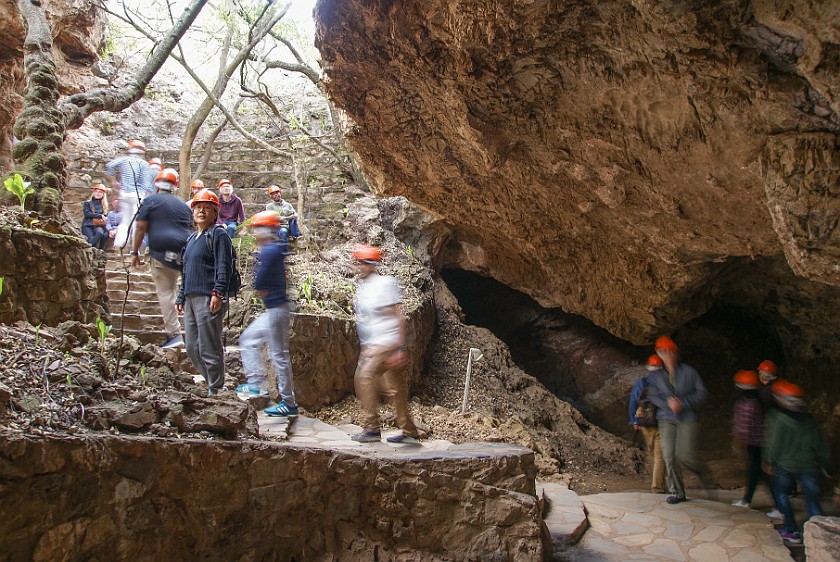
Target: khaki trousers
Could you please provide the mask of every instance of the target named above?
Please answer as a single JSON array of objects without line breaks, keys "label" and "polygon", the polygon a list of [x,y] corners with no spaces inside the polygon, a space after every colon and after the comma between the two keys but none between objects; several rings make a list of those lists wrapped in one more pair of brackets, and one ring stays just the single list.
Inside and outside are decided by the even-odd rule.
[{"label": "khaki trousers", "polygon": [[164,323],[165,331],[170,338],[181,334],[181,326],[175,305],[178,292],[178,283],[181,273],[180,271],[166,266],[161,262],[155,259],[151,259],[151,274],[155,283],[156,291]]},{"label": "khaki trousers", "polygon": [[642,427],[641,430],[643,434],[647,448],[652,457],[653,466],[652,473],[651,491],[654,493],[661,493],[666,492],[665,465],[660,444],[660,435],[658,427]]},{"label": "khaki trousers", "polygon": [[385,361],[391,354],[391,350],[384,347],[369,346],[362,349],[354,378],[356,396],[360,401],[365,413],[363,424],[364,430],[368,432],[380,432],[379,404],[381,395],[388,396],[392,398],[396,416],[396,422],[406,435],[413,437],[418,437],[418,431],[410,415],[407,402],[407,394],[403,368],[390,369],[386,366]]}]

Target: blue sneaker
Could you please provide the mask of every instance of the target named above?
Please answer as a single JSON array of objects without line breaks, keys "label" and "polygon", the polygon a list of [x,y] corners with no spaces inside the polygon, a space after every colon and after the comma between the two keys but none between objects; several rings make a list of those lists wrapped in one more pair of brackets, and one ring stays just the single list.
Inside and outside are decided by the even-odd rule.
[{"label": "blue sneaker", "polygon": [[235,389],[236,393],[246,394],[250,396],[267,396],[269,391],[257,388],[256,390],[249,383],[245,383],[237,386]]},{"label": "blue sneaker", "polygon": [[271,417],[275,417],[298,416],[298,406],[289,406],[283,401],[273,407],[269,408],[263,410],[265,414]]}]

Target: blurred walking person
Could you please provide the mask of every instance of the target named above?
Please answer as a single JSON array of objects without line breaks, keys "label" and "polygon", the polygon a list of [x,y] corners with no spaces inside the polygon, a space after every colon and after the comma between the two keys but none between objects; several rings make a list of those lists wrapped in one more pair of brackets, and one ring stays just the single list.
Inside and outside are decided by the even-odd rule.
[{"label": "blurred walking person", "polygon": [[120,210],[123,219],[118,227],[114,242],[115,247],[121,249],[125,247],[129,240],[129,232],[142,199],[152,194],[155,172],[143,158],[147,149],[143,142],[135,139],[128,143],[127,155],[116,158],[105,165],[105,170],[120,200]]},{"label": "blurred walking person", "polygon": [[697,423],[696,408],[705,400],[707,392],[697,371],[692,367],[679,361],[679,348],[672,339],[666,336],[660,336],[655,343],[655,351],[664,363],[664,367],[648,376],[649,392],[650,399],[657,408],[657,418],[660,435],[660,444],[666,469],[667,486],[671,494],[666,500],[669,505],[687,501],[681,464],[699,476],[703,487],[709,489],[708,468],[696,455],[696,445]]},{"label": "blurred walking person", "polygon": [[[757,484],[763,475],[762,468],[762,450],[764,443],[764,431],[765,421],[760,396],[760,390],[762,386],[758,373],[754,371],[741,370],[736,373],[733,380],[737,388],[741,390],[739,397],[735,401],[733,412],[732,432],[734,445],[746,454],[745,489],[742,498],[731,504],[737,507],[750,507]],[[771,496],[773,494],[772,485],[770,485]]]},{"label": "blurred walking person", "polygon": [[784,525],[779,531],[782,538],[789,543],[798,544],[802,540],[788,496],[795,491],[798,481],[804,493],[809,518],[824,514],[819,499],[819,480],[821,471],[827,472],[830,468],[830,460],[828,448],[815,419],[807,412],[802,388],[785,380],[773,382],[772,393],[778,407],[768,413],[767,442],[763,456],[765,471],[773,477],[773,488],[777,506],[784,518]]},{"label": "blurred walking person", "polygon": [[379,403],[382,395],[391,397],[395,408],[396,422],[402,433],[385,439],[391,443],[413,442],[420,436],[409,412],[405,379],[406,351],[406,331],[401,309],[402,293],[394,277],[376,274],[376,267],[382,260],[381,248],[369,246],[358,246],[353,253],[359,278],[356,288],[354,306],[357,330],[361,346],[360,356],[354,378],[356,396],[360,401],[365,414],[362,432],[351,437],[356,442],[379,442],[381,438]]},{"label": "blurred walking person", "polygon": [[280,402],[275,406],[263,410],[267,415],[275,417],[297,416],[299,409],[295,397],[289,348],[291,311],[286,292],[285,252],[276,234],[281,221],[275,212],[263,211],[254,215],[247,224],[257,243],[259,251],[253,284],[254,289],[262,298],[266,309],[244,330],[239,339],[242,361],[248,382],[237,387],[237,392],[253,395],[267,395],[266,379],[267,367],[262,358],[262,349],[267,346],[271,363],[276,373]]}]

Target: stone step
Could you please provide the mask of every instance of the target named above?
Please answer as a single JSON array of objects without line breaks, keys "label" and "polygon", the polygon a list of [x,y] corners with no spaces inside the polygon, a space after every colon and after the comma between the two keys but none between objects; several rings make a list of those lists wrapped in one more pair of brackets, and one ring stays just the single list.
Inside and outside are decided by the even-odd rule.
[{"label": "stone step", "polygon": [[132,333],[140,333],[152,331],[162,330],[164,325],[162,315],[159,314],[159,307],[156,314],[142,313],[127,313],[124,315],[117,313],[112,316],[112,321],[115,328],[121,328]]},{"label": "stone step", "polygon": [[[125,304],[124,310],[127,317],[130,315],[139,315],[148,316],[151,314],[159,315],[160,309],[156,296],[151,293],[151,298],[135,299],[130,298]],[[115,318],[123,313],[123,298],[121,294],[113,298],[109,293],[110,305],[110,311]]]},{"label": "stone step", "polygon": [[588,526],[588,522],[583,504],[577,494],[568,488],[565,484],[536,481],[537,497],[544,500],[544,509],[543,518],[555,546],[575,544],[580,540]]},{"label": "stone step", "polygon": [[[155,293],[155,285],[151,277],[152,276],[135,278],[133,274],[129,281],[128,286],[131,292],[143,293],[148,292]],[[110,292],[124,292],[126,288],[126,281],[124,276],[119,277],[115,276],[107,276],[107,290]]]}]

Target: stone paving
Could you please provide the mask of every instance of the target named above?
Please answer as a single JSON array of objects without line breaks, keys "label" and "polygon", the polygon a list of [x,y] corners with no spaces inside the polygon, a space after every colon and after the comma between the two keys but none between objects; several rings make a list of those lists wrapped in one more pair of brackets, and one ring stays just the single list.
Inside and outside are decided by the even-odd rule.
[{"label": "stone paving", "polygon": [[[640,492],[604,493],[579,497],[563,485],[537,482],[537,492],[546,502],[545,521],[554,541],[556,559],[569,562],[588,561],[606,562],[619,561],[668,561],[731,562],[792,561],[792,556],[764,512],[768,509],[756,510],[730,506],[730,502],[739,497],[740,491],[721,491],[715,494],[714,500],[695,499],[676,505],[665,504],[665,495]],[[391,444],[385,441],[386,436],[398,434],[396,430],[384,433],[380,443],[356,443],[349,438],[362,429],[355,425],[332,426],[316,419],[302,416],[293,418],[269,417],[259,411],[258,418],[261,433],[302,446],[331,449],[392,458],[459,458],[505,454],[521,447],[496,443],[455,444],[441,440],[424,440],[418,443]],[[754,504],[770,506],[769,498],[759,490]],[[696,490],[692,498],[703,497]]]},{"label": "stone paving", "polygon": [[707,500],[695,499],[676,505],[665,504],[663,495],[640,492],[594,494],[580,498],[586,509],[590,527],[578,544],[562,552],[561,559],[572,561],[584,560],[615,561],[635,560],[659,561],[663,560],[713,562],[791,561],[790,553],[775,530],[772,522],[764,513]]}]

